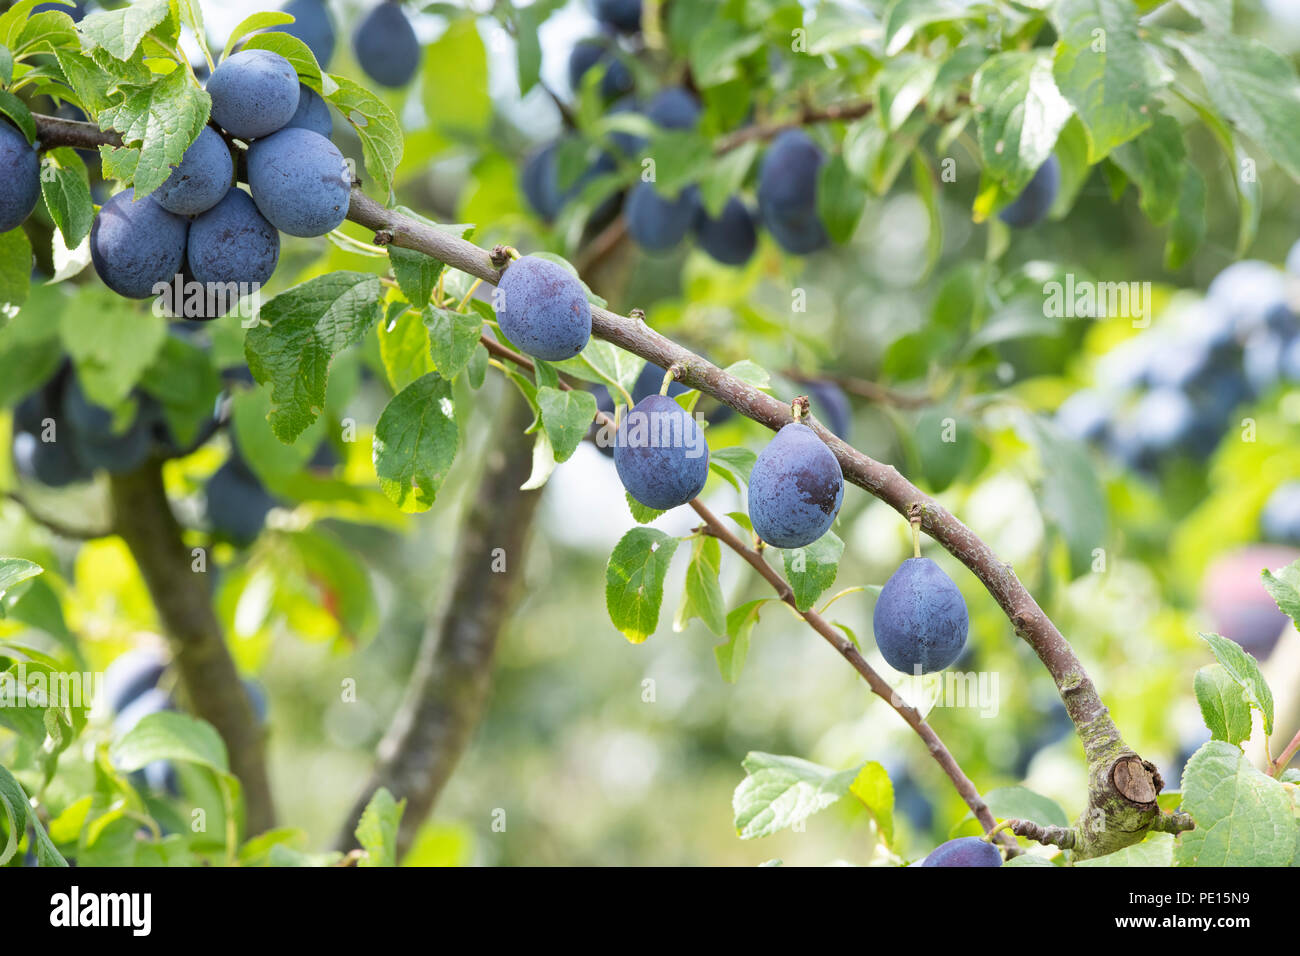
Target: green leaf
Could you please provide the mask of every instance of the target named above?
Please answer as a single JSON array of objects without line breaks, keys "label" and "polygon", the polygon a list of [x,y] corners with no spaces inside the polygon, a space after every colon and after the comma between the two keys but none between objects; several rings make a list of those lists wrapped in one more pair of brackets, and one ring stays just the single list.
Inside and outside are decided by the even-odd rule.
[{"label": "green leaf", "polygon": [[1290,866],[1296,851],[1297,831],[1292,805],[1286,786],[1255,769],[1240,749],[1227,741],[1209,741],[1188,760],[1182,779],[1183,807],[1195,820],[1196,829],[1181,834],[1174,851],[1175,866]]},{"label": "green leaf", "polygon": [[101,48],[119,61],[125,61],[130,59],[145,36],[167,18],[170,12],[168,0],[140,0],[119,9],[100,11],[86,15],[77,27],[86,49]]},{"label": "green leaf", "polygon": [[906,55],[887,61],[877,78],[878,117],[887,131],[895,132],[930,93],[938,76],[940,65],[935,59],[914,55]]},{"label": "green leaf", "polygon": [[1205,180],[1197,169],[1189,163],[1185,165],[1177,202],[1172,219],[1165,248],[1165,267],[1172,272],[1184,267],[1203,242],[1207,229],[1207,197]]},{"label": "green leaf", "polygon": [[380,356],[389,382],[394,391],[399,391],[420,377],[436,369],[431,353],[429,335],[421,313],[410,310],[405,304],[398,302],[390,305],[386,319],[378,325]]},{"label": "green leaf", "polygon": [[397,394],[383,411],[375,427],[374,440],[374,463],[382,490],[403,512],[424,511],[433,505],[438,490],[454,460],[458,445],[458,433],[450,382],[435,372],[422,376]]},{"label": "green leaf", "polygon": [[487,132],[493,111],[489,93],[487,55],[475,18],[462,16],[452,20],[440,38],[424,48],[422,72],[422,95],[427,114],[438,131],[455,138],[472,140]]},{"label": "green leaf", "polygon": [[220,60],[225,60],[233,51],[241,39],[257,31],[294,22],[294,17],[290,14],[280,11],[266,11],[255,13],[247,17],[236,25],[229,35],[220,56]]},{"label": "green leaf", "polygon": [[12,51],[6,46],[0,43],[0,85],[7,86],[13,82],[14,61]]},{"label": "green leaf", "polygon": [[975,76],[972,98],[977,111],[978,138],[986,173],[1004,187],[1010,198],[1020,193],[1050,154],[1073,109],[1058,88],[1052,74],[1052,62],[1044,51],[999,53],[989,58]]},{"label": "green leaf", "polygon": [[[600,339],[593,337],[578,356],[551,364],[559,371],[588,382],[608,384],[616,383],[629,392],[633,387],[645,363],[641,358]],[[615,389],[614,394],[616,404],[621,398]]]},{"label": "green leaf", "polygon": [[710,452],[710,469],[728,478],[731,484],[739,490],[736,478],[747,484],[757,457],[753,451],[742,446],[734,446]]},{"label": "green leaf", "polygon": [[356,272],[335,272],[313,278],[278,295],[263,304],[258,325],[247,332],[244,351],[253,376],[260,383],[271,385],[272,405],[270,420],[273,431],[282,442],[292,442],[317,419],[324,407],[329,365],[335,355],[363,338],[382,316],[381,285],[378,276]]},{"label": "green leaf", "polygon": [[1108,532],[1108,509],[1105,493],[1086,449],[1061,435],[1051,427],[1034,418],[1029,425],[1029,432],[1038,450],[1042,465],[1042,477],[1036,490],[1043,517],[1062,535],[1068,549],[1071,573],[1076,577],[1087,572],[1091,567],[1094,549],[1104,546]]},{"label": "green leaf", "polygon": [[876,762],[868,762],[861,768],[850,787],[850,793],[859,799],[872,815],[886,844],[892,844],[894,836],[893,814],[894,808],[894,791],[887,772],[883,766]]},{"label": "green leaf", "polygon": [[1223,115],[1261,147],[1293,178],[1300,179],[1300,82],[1291,63],[1284,57],[1256,40],[1207,31],[1201,33],[1170,38],[1170,42],[1202,77],[1210,100]]},{"label": "green leaf", "polygon": [[482,319],[475,313],[463,313],[430,305],[423,310],[424,324],[428,331],[431,356],[435,366],[442,376],[449,380],[453,379],[469,362],[479,344],[482,328]]},{"label": "green leaf", "polygon": [[159,353],[167,336],[166,322],[151,311],[140,311],[134,303],[97,288],[91,288],[82,292],[63,313],[60,322],[60,333],[64,347],[73,360],[81,386],[92,401],[107,408],[113,408],[124,401]]},{"label": "green leaf", "polygon": [[1016,785],[992,790],[985,795],[985,801],[994,817],[999,820],[1013,819],[1027,819],[1046,826],[1069,827],[1069,820],[1064,811],[1056,802],[1023,786]]},{"label": "green leaf", "polygon": [[43,866],[66,867],[67,863],[51,841],[45,828],[37,815],[21,785],[4,766],[0,764],[0,807],[4,812],[8,826],[8,840],[6,846],[0,850],[0,866],[6,864],[16,853],[20,836],[30,826],[36,842],[35,849],[39,864]]},{"label": "green leaf", "polygon": [[1054,77],[1063,96],[1075,107],[1088,135],[1090,163],[1096,163],[1152,125],[1155,95],[1169,81],[1164,70],[1140,37],[1137,13],[1131,0],[1060,0],[1052,7],[1052,20],[1059,36],[1055,53]]},{"label": "green leaf", "polygon": [[760,608],[774,598],[762,598],[742,604],[728,613],[726,620],[726,643],[715,646],[714,651],[722,678],[729,683],[734,683],[738,680],[747,656],[753,629],[760,619]]},{"label": "green leaf", "polygon": [[1267,736],[1273,734],[1274,716],[1274,703],[1272,693],[1260,670],[1257,660],[1234,642],[1220,635],[1201,632],[1200,636],[1209,644],[1216,658],[1231,679],[1241,686],[1251,707],[1260,711],[1264,719],[1264,731]]},{"label": "green leaf", "polygon": [[838,564],[844,549],[844,543],[832,532],[828,531],[816,541],[806,547],[782,550],[787,579],[794,593],[796,604],[800,611],[806,611],[814,605],[818,597],[834,583],[838,570]]},{"label": "green leaf", "polygon": [[819,215],[831,239],[838,243],[845,243],[851,238],[864,210],[867,197],[866,192],[848,170],[842,154],[836,153],[823,165],[819,173],[819,183],[816,191]]},{"label": "green leaf", "polygon": [[725,604],[719,580],[721,554],[718,540],[708,535],[697,535],[694,540],[691,559],[687,569],[683,594],[674,619],[674,631],[681,632],[692,618],[697,618],[715,634],[721,636],[726,633],[727,619]]},{"label": "green leaf", "polygon": [[47,53],[63,48],[79,48],[80,44],[75,27],[67,11],[43,11],[32,16],[23,29],[17,42],[16,51],[25,57],[35,53]]},{"label": "green leaf", "polygon": [[1239,745],[1250,737],[1252,729],[1251,709],[1242,688],[1221,665],[1215,664],[1198,669],[1194,679],[1194,689],[1203,718],[1214,739]]},{"label": "green leaf", "polygon": [[1300,627],[1300,561],[1296,561],[1275,573],[1265,568],[1260,574],[1265,588],[1272,597],[1280,610],[1287,615]]},{"label": "green leaf", "polygon": [[1233,0],[1176,0],[1190,14],[1200,20],[1204,26],[1211,30],[1224,34],[1232,33]]},{"label": "green leaf", "polygon": [[355,832],[356,838],[367,854],[357,865],[366,867],[397,866],[397,839],[398,829],[407,801],[396,802],[387,788],[380,787],[371,798],[364,811]]},{"label": "green leaf", "polygon": [[[4,597],[8,591],[20,583],[42,573],[44,569],[39,565],[27,560],[13,557],[2,557],[0,561],[0,598]],[[0,618],[4,613],[0,608]]]},{"label": "green leaf", "polygon": [[159,711],[145,716],[113,744],[110,750],[110,756],[116,766],[125,772],[132,772],[158,760],[176,760],[197,764],[222,774],[230,772],[225,745],[218,733],[210,724],[190,716],[172,711]]},{"label": "green leaf", "polygon": [[0,235],[0,329],[15,318],[23,304],[27,301],[30,291],[30,280],[32,269],[32,249],[23,227],[19,226]]},{"label": "green leaf", "polygon": [[1141,842],[1106,855],[1089,859],[1075,861],[1074,866],[1095,867],[1172,867],[1175,847],[1175,838],[1172,834],[1162,833],[1151,833]]},{"label": "green leaf", "polygon": [[751,360],[745,359],[727,366],[724,370],[727,374],[759,389],[766,389],[770,387],[771,377],[769,372]]},{"label": "green leaf", "polygon": [[1218,142],[1231,164],[1231,176],[1236,190],[1239,209],[1239,224],[1236,256],[1241,257],[1253,242],[1259,227],[1262,208],[1262,188],[1258,176],[1248,176],[1244,174],[1247,167],[1252,161],[1235,134],[1213,108],[1182,88],[1176,88],[1176,92],[1194,109]]},{"label": "green leaf", "polygon": [[1158,112],[1152,126],[1133,141],[1117,147],[1111,157],[1138,187],[1141,194],[1140,203],[1142,211],[1154,224],[1163,225],[1174,215],[1182,195],[1187,170],[1186,153],[1181,125],[1172,116]]},{"label": "green leaf", "polygon": [[758,153],[759,145],[756,141],[749,141],[717,158],[699,184],[700,201],[709,215],[716,218],[720,216],[729,199],[740,190]]},{"label": "green leaf", "polygon": [[752,839],[769,835],[804,820],[834,803],[848,793],[859,772],[858,767],[837,771],[798,758],[751,751],[742,762],[747,775],[733,794],[734,825],[741,839]]},{"label": "green leaf", "polygon": [[381,194],[387,196],[392,188],[394,175],[402,156],[404,141],[400,124],[396,116],[381,98],[348,78],[334,74],[326,74],[338,87],[325,96],[353,127],[362,144],[363,157],[366,169]]},{"label": "green leaf", "polygon": [[187,70],[178,68],[147,85],[124,87],[125,98],[100,110],[99,118],[102,128],[117,130],[121,135],[125,147],[113,149],[101,146],[101,154],[107,149],[113,168],[120,173],[130,170],[129,178],[133,183],[135,200],[142,199],[162,184],[207,123],[210,110],[209,94],[193,86]]},{"label": "green leaf", "polygon": [[918,30],[931,24],[956,21],[980,15],[984,4],[976,0],[893,0],[884,16],[885,53],[892,58],[909,44]]},{"label": "green leaf", "polygon": [[632,643],[643,643],[656,629],[663,596],[663,586],[668,567],[678,544],[678,539],[655,529],[639,526],[627,532],[615,547],[606,568],[606,604],[612,623]]},{"label": "green leaf", "polygon": [[304,41],[293,35],[280,31],[273,31],[257,34],[250,38],[244,46],[245,49],[263,49],[276,53],[288,61],[298,74],[300,81],[304,83],[327,99],[337,91],[338,85],[335,77],[322,72],[320,64],[316,60],[314,54]]},{"label": "green leaf", "polygon": [[33,143],[37,135],[37,130],[34,118],[26,105],[14,95],[6,90],[0,90],[0,113],[9,118],[23,133],[29,143]]},{"label": "green leaf", "polygon": [[75,248],[89,233],[93,221],[94,211],[86,168],[76,151],[66,146],[46,151],[41,176],[41,188],[45,204],[55,224],[64,237],[64,241],[68,248]]},{"label": "green leaf", "polygon": [[72,89],[77,95],[86,111],[92,116],[96,116],[109,102],[109,90],[114,81],[110,75],[101,70],[91,57],[74,50],[59,49],[55,51],[59,66]]},{"label": "green leaf", "polygon": [[662,516],[665,512],[661,510],[652,508],[642,504],[625,491],[625,499],[634,520],[639,524],[647,524]]},{"label": "green leaf", "polygon": [[545,385],[538,390],[537,398],[543,425],[551,442],[556,462],[562,462],[568,460],[586,436],[597,410],[596,398],[591,393],[580,390],[563,390]]},{"label": "green leaf", "polygon": [[918,196],[924,204],[928,217],[927,244],[927,254],[925,266],[925,275],[929,274],[938,262],[943,250],[944,230],[939,183],[929,159],[923,151],[918,149],[913,152],[912,159],[913,182]]}]

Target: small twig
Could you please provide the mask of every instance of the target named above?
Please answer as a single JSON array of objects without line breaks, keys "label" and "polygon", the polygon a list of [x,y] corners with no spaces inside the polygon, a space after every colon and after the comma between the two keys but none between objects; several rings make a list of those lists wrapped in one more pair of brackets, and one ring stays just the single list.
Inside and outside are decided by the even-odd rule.
[{"label": "small twig", "polygon": [[1300,730],[1294,737],[1279,756],[1271,762],[1270,769],[1270,775],[1274,777],[1280,776],[1300,748]]},{"label": "small twig", "polygon": [[868,380],[835,374],[808,375],[797,371],[787,370],[785,375],[793,381],[803,384],[819,381],[831,381],[848,393],[876,403],[903,409],[917,409],[933,404],[933,399],[926,395],[913,395],[898,391]]},{"label": "small twig", "polygon": [[626,222],[624,217],[620,214],[587,243],[583,251],[576,259],[574,264],[580,275],[586,275],[590,270],[612,254],[626,236]]},{"label": "small twig", "polygon": [[1175,834],[1195,829],[1195,822],[1189,814],[1183,811],[1176,811],[1168,814],[1159,814],[1149,827],[1153,831]]},{"label": "small twig", "polygon": [[5,497],[19,505],[34,522],[55,534],[71,540],[88,541],[110,536],[115,533],[111,527],[77,527],[66,524],[57,519],[41,513],[17,491],[7,491]]},{"label": "small twig", "polygon": [[1076,832],[1072,827],[1046,826],[1027,820],[1013,819],[1005,821],[1003,825],[1019,836],[1036,841],[1041,844],[1054,846],[1064,849],[1071,849],[1075,846],[1076,838]]}]

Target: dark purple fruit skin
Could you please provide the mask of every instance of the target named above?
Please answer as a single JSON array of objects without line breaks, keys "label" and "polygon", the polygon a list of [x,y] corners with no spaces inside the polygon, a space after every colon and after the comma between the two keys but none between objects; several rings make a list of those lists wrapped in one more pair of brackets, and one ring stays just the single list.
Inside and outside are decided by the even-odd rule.
[{"label": "dark purple fruit skin", "polygon": [[189,221],[166,210],[151,196],[133,202],[134,190],[129,188],[110,198],[101,208],[93,223],[90,238],[90,249],[95,270],[106,286],[124,297],[142,299],[153,295],[155,285],[172,281],[183,264]]},{"label": "dark purple fruit skin", "polygon": [[1059,191],[1061,171],[1059,161],[1052,154],[1036,172],[1020,196],[999,213],[999,218],[1010,226],[1021,228],[1033,226],[1045,219]]},{"label": "dark purple fruit skin", "polygon": [[758,456],[751,474],[749,488],[749,513],[755,532],[768,544],[782,548],[796,548],[806,546],[821,537],[833,523],[843,499],[843,477],[839,463],[832,452],[812,430],[802,424],[792,423],[784,426]]},{"label": "dark purple fruit skin", "polygon": [[300,84],[299,105],[293,116],[286,125],[286,127],[306,128],[328,139],[332,136],[333,122],[327,103],[309,87]]},{"label": "dark purple fruit skin", "polygon": [[358,63],[371,79],[382,85],[394,88],[403,87],[410,81],[419,67],[421,48],[410,22],[400,4],[386,0],[373,9],[358,25],[353,36],[353,47]]},{"label": "dark purple fruit skin", "polygon": [[959,657],[966,644],[969,622],[967,607],[957,585],[929,558],[912,558],[903,562],[881,591],[873,613],[873,624],[877,645],[885,659],[894,669],[907,674],[928,673],[944,669]]},{"label": "dark purple fruit skin", "polygon": [[40,196],[40,176],[39,159],[36,149],[28,143],[24,134],[0,117],[0,182],[4,183],[0,191],[0,232],[6,232],[22,224],[32,212]]},{"label": "dark purple fruit skin", "polygon": [[591,332],[591,309],[581,285],[575,277],[556,263],[533,256],[524,256],[509,265],[499,284],[495,300],[497,317],[503,333],[527,354],[548,361],[558,361],[574,357],[585,347]]},{"label": "dark purple fruit skin", "polygon": [[835,382],[828,380],[811,380],[803,383],[803,388],[807,391],[813,413],[838,437],[846,442],[850,440],[852,413],[850,402],[842,389]]},{"label": "dark purple fruit skin", "polygon": [[701,248],[718,262],[728,265],[737,266],[745,264],[752,256],[757,246],[757,233],[753,214],[739,197],[731,197],[717,219],[710,218],[702,203],[698,206],[694,226],[696,239]]},{"label": "dark purple fruit skin", "polygon": [[640,181],[628,194],[624,207],[624,212],[628,233],[641,248],[654,252],[665,252],[677,246],[689,230],[695,217],[698,200],[697,190],[693,187],[682,190],[676,197],[669,199],[657,192],[653,184]]},{"label": "dark purple fruit skin", "polygon": [[808,254],[828,245],[829,238],[821,221],[817,206],[817,182],[826,158],[821,149],[801,130],[787,130],[776,138],[764,157],[760,169],[757,195],[761,218],[780,246],[788,252],[796,254]]},{"label": "dark purple fruit skin", "polygon": [[287,127],[279,132],[253,143],[247,153],[248,179],[251,194],[263,216],[280,231],[296,236],[308,238],[322,235],[338,227],[347,216],[351,189],[351,174],[344,156],[330,140],[311,130],[301,127]]},{"label": "dark purple fruit skin", "polygon": [[243,283],[259,285],[269,280],[277,265],[280,246],[279,234],[260,212],[252,199],[238,188],[232,188],[216,206],[195,219],[190,228],[187,256],[190,273],[200,283]]},{"label": "dark purple fruit skin", "polygon": [[641,25],[642,5],[641,0],[592,0],[592,11],[597,20],[622,32],[629,33],[638,31]]},{"label": "dark purple fruit skin", "polygon": [[162,207],[176,215],[193,216],[207,211],[222,200],[234,180],[234,164],[230,149],[217,131],[206,125],[183,155],[181,161],[154,194]]},{"label": "dark purple fruit skin", "polygon": [[962,837],[941,844],[927,856],[921,866],[926,867],[994,867],[1001,866],[1003,861],[1000,852],[991,844],[978,837]]},{"label": "dark purple fruit skin", "polygon": [[245,140],[266,136],[284,127],[294,115],[298,107],[300,83],[294,67],[283,56],[267,50],[247,49],[234,54],[222,62],[213,73],[205,88],[212,98],[211,115],[213,121],[232,135]]},{"label": "dark purple fruit skin", "polygon": [[[672,398],[655,394],[643,399],[623,417],[618,430],[613,456],[620,479],[633,498],[651,508],[666,510],[690,501],[703,489],[708,473],[708,450],[701,431],[694,419]],[[657,433],[667,434],[670,421],[673,434],[682,435],[681,443],[655,447],[651,436]]]},{"label": "dark purple fruit skin", "polygon": [[270,29],[285,32],[303,41],[311,51],[322,68],[327,66],[332,56],[336,42],[335,32],[328,9],[322,0],[290,0],[282,7],[283,11],[295,17],[295,21],[290,24],[279,25]]}]

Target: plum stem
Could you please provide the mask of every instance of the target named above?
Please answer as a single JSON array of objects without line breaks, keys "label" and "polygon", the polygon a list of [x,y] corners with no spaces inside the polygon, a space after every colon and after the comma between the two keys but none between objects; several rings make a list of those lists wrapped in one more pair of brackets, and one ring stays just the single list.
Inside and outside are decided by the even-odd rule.
[{"label": "plum stem", "polygon": [[677,377],[680,370],[679,365],[673,364],[669,368],[665,373],[663,377],[659,394],[661,396],[666,396],[671,385]]}]

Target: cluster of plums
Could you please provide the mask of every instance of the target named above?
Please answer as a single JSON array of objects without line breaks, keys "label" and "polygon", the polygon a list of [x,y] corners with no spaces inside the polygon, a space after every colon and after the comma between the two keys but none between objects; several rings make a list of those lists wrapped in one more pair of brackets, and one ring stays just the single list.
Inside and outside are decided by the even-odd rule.
[{"label": "cluster of plums", "polygon": [[[97,216],[91,234],[91,258],[103,283],[124,297],[147,298],[177,280],[200,283],[208,293],[238,289],[245,293],[269,280],[278,262],[281,231],[298,237],[320,236],[338,227],[347,215],[351,186],[350,168],[330,138],[333,124],[327,105],[316,93],[300,83],[294,68],[282,55],[253,48],[230,56],[218,66],[207,82],[213,125],[205,126],[164,183],[155,192],[138,200],[129,188],[107,200]],[[186,296],[185,318],[212,319],[235,303],[209,295],[197,311]],[[249,193],[235,186],[236,162],[228,137],[249,143],[244,157]]]},{"label": "cluster of plums", "polygon": [[[359,65],[372,80],[381,85],[396,88],[406,86],[419,68],[421,48],[411,23],[397,0],[382,0],[357,23],[352,36],[352,49]],[[336,39],[332,18],[324,0],[289,0],[281,9],[295,18],[293,23],[273,28],[299,38],[310,50],[323,68],[329,63],[335,49]]]},{"label": "cluster of plums", "polygon": [[[104,701],[113,718],[113,732],[118,736],[125,734],[149,714],[174,710],[176,705],[171,693],[161,686],[169,663],[167,656],[161,650],[149,647],[130,650],[118,656],[105,671],[103,689]],[[171,761],[159,760],[148,764],[132,775],[138,783],[143,783],[151,791],[175,796],[180,792],[179,781],[175,766]],[[262,687],[256,680],[246,679],[241,682],[248,696],[259,724],[265,724],[267,713],[267,697]]]},{"label": "cluster of plums", "polygon": [[[65,361],[55,375],[21,400],[14,409],[12,449],[15,469],[20,478],[51,488],[62,488],[92,480],[97,469],[114,475],[133,472],[151,458],[172,458],[187,453],[175,440],[157,400],[139,388],[133,393],[134,415],[126,428],[114,427],[114,412],[91,401],[85,394],[70,362]],[[204,498],[206,522],[215,535],[242,547],[252,543],[263,529],[269,511],[279,503],[254,474],[235,446],[227,460],[206,482]],[[334,465],[332,448],[326,441],[310,464],[326,467]],[[246,368],[234,377],[250,382]]]},{"label": "cluster of plums", "polygon": [[[758,538],[778,548],[800,548],[814,543],[831,528],[843,500],[844,482],[839,460],[809,426],[796,422],[785,425],[757,456],[749,478],[749,519]],[[623,486],[633,499],[652,509],[665,510],[685,504],[701,493],[708,476],[708,446],[698,421],[668,394],[669,388],[654,389],[654,365],[642,371],[646,392],[619,420],[613,446],[613,461]],[[968,612],[957,585],[930,559],[917,557],[904,562],[883,588],[873,613],[877,642],[889,665],[906,673],[929,673],[950,666],[964,649],[968,630]],[[564,267],[537,256],[524,256],[508,264],[493,300],[502,333],[525,352],[548,362],[572,358],[584,349],[591,333],[591,309],[580,281]]]},{"label": "cluster of plums", "polygon": [[[1267,396],[1283,384],[1300,384],[1300,242],[1291,250],[1285,271],[1261,261],[1245,260],[1226,267],[1211,283],[1204,300],[1179,312],[1176,319],[1130,340],[1107,354],[1099,365],[1099,386],[1072,394],[1059,408],[1055,419],[1066,433],[1100,447],[1131,470],[1156,475],[1164,462],[1178,459],[1204,461],[1238,422],[1237,410],[1245,403]],[[1262,531],[1269,540],[1300,545],[1300,485],[1281,485],[1265,508]]]}]

